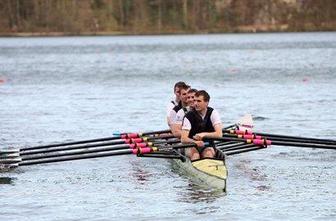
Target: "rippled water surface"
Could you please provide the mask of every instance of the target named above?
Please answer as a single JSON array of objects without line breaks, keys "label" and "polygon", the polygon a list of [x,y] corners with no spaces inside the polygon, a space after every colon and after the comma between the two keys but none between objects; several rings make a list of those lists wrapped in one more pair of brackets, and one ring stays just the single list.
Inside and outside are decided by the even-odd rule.
[{"label": "rippled water surface", "polygon": [[[0,38],[0,148],[10,146],[19,147],[30,146],[58,141],[106,137],[117,131],[148,131],[165,129],[165,107],[172,94],[172,87],[175,81],[184,80],[196,88],[208,90],[211,96],[211,105],[221,113],[223,122],[228,126],[245,113],[251,113],[255,120],[255,130],[264,132],[336,139],[336,88],[336,33],[287,33],[283,34],[247,34],[172,36],[17,38]],[[229,170],[228,195],[198,185],[187,176],[174,169],[168,160],[121,156],[17,168],[8,172],[0,172],[0,220],[155,220],[159,219],[174,220],[271,220],[275,219],[296,220],[318,219],[336,220],[336,151],[276,146],[267,149],[229,157],[227,161]]]}]

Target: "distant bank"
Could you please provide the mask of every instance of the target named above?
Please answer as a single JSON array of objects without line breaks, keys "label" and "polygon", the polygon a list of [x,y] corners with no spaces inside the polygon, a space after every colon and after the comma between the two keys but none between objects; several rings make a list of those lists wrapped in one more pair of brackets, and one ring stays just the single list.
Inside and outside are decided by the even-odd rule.
[{"label": "distant bank", "polygon": [[0,36],[52,36],[75,35],[123,35],[156,34],[197,34],[212,33],[269,32],[326,31],[336,31],[336,1],[332,0],[239,0],[171,0],[167,1],[163,0],[83,0],[79,1],[71,0],[55,0],[51,1],[29,0],[18,0],[14,1],[0,1]]}]

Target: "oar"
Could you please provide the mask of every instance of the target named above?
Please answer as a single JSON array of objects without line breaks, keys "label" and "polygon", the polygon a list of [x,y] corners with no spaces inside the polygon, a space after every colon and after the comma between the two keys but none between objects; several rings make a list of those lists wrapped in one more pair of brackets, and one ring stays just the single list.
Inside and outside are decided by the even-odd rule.
[{"label": "oar", "polygon": [[19,157],[20,155],[20,153],[18,152],[13,152],[11,153],[0,153],[0,159],[11,158],[15,157]]},{"label": "oar", "polygon": [[[173,144],[179,142],[177,139],[173,139],[175,140],[163,141],[159,141],[155,143],[145,142],[147,143],[138,143],[119,145],[110,146],[98,147],[81,150],[82,149],[76,150],[67,150],[64,152],[58,153],[54,153],[50,154],[50,152],[47,148],[47,150],[49,154],[45,154],[46,152],[40,152],[40,150],[34,150],[29,152],[31,153],[24,152],[20,155],[23,155],[22,161],[28,161],[40,159],[53,158],[67,156],[83,155],[84,154],[102,152],[110,151],[114,151],[128,149],[144,148],[147,147],[154,145],[161,144]],[[6,163],[14,163],[12,159],[6,159]],[[43,153],[43,155],[38,155],[35,153]],[[139,141],[141,140],[137,139],[133,141]],[[167,146],[159,146],[162,147],[167,148]],[[19,152],[18,152],[14,154],[19,154]]]},{"label": "oar", "polygon": [[[152,146],[158,144],[166,143],[170,144],[177,143],[180,141],[176,139],[171,139],[167,141],[157,141],[154,139],[150,139],[136,138],[134,139],[124,141],[124,144],[118,144],[119,142],[118,143],[114,145],[113,142],[111,145],[109,142],[105,143],[92,144],[86,145],[77,146],[57,147],[50,148],[44,149],[32,150],[20,152],[21,156],[52,153],[53,152],[66,151],[79,150],[84,149],[101,147],[105,146],[107,148],[117,150],[131,148],[140,147],[144,147],[145,145]],[[147,142],[148,140],[152,141],[154,142]]]},{"label": "oar", "polygon": [[265,140],[267,141],[265,142],[270,141],[268,145],[273,145],[290,146],[296,147],[313,148],[328,149],[332,149],[336,150],[336,145],[318,144],[313,143],[309,143],[291,142],[281,141]]},{"label": "oar", "polygon": [[39,155],[27,155],[24,153],[20,154],[22,155],[22,160],[24,161],[28,160],[43,159],[48,158],[59,157],[75,155],[79,155],[91,153],[101,152],[110,151],[114,151],[127,149],[131,149],[131,150],[139,148],[143,148],[152,146],[152,144],[150,143],[138,143],[134,144],[129,144],[110,146],[105,146],[96,148],[84,149],[74,150],[58,153],[47,154]]},{"label": "oar", "polygon": [[219,138],[204,138],[204,140],[208,140],[227,141],[237,141],[249,143],[252,143],[256,145],[263,145],[268,146],[272,144],[273,145],[290,146],[299,147],[312,148],[331,149],[336,149],[336,145],[317,144],[309,143],[290,142],[280,141],[275,141],[264,139],[255,139],[247,140],[239,138],[223,137]]},{"label": "oar", "polygon": [[[96,147],[85,149],[68,150],[61,152],[53,153],[49,153],[52,151],[45,152],[41,152],[44,154],[40,155],[42,154],[36,155],[38,154],[32,153],[28,154],[25,152],[21,154],[23,160],[31,160],[48,158],[74,155],[78,155],[97,152],[112,151],[128,149],[134,149],[139,148],[152,147],[155,145],[163,144],[163,140],[159,142],[152,143],[152,142],[135,143],[120,145],[98,147]],[[164,144],[173,144],[179,142],[178,140],[173,140],[169,141],[165,141]]]},{"label": "oar", "polygon": [[175,153],[176,152],[169,151],[171,152],[162,151],[159,151],[150,153],[143,154],[139,154],[136,156],[141,157],[145,157],[156,158],[173,159],[181,159],[181,156]]},{"label": "oar", "polygon": [[244,143],[239,145],[229,147],[223,146],[225,147],[219,147],[217,148],[225,152],[236,150],[237,150],[253,147],[258,147],[254,144],[248,144]]},{"label": "oar", "polygon": [[46,148],[36,149],[31,150],[21,149],[20,151],[21,155],[28,155],[46,153],[60,151],[65,151],[77,149],[84,149],[93,147],[110,146],[115,146],[117,149],[119,146],[123,147],[126,145],[130,144],[131,143],[127,140],[119,140],[115,142],[109,142],[93,144],[89,144],[76,146],[65,146],[67,147],[62,146]]},{"label": "oar", "polygon": [[22,158],[18,157],[10,157],[12,158],[8,158],[0,159],[0,165],[4,165],[9,164],[17,163],[22,161]]},{"label": "oar", "polygon": [[243,144],[247,144],[244,142],[236,142],[228,144],[227,145],[225,141],[224,143],[218,143],[216,144],[215,142],[216,147],[219,148],[229,148],[239,146]]},{"label": "oar", "polygon": [[85,159],[97,158],[121,155],[125,155],[134,154],[136,155],[140,153],[147,153],[152,152],[157,150],[153,147],[145,147],[147,148],[132,149],[115,151],[105,152],[100,152],[87,154],[81,155],[74,155],[61,157],[57,157],[45,159],[33,160],[29,161],[29,160],[18,163],[19,166],[25,166],[29,165],[42,164],[58,162],[71,161]]},{"label": "oar", "polygon": [[275,134],[264,133],[256,132],[252,134],[249,132],[237,130],[225,130],[225,133],[229,133],[238,135],[239,136],[262,136],[263,138],[275,140],[280,141],[298,142],[307,143],[326,144],[336,145],[336,140],[328,139],[313,138],[296,136],[283,135]]},{"label": "oar", "polygon": [[223,130],[222,128],[223,132],[230,129],[238,127],[237,126],[237,124],[232,124],[228,126],[223,128]]},{"label": "oar", "polygon": [[[175,143],[179,141],[175,139],[172,139],[168,141],[156,141],[156,139],[152,139],[146,137],[144,138],[125,139],[117,142],[109,142],[93,144],[89,144],[76,146],[70,146],[62,147],[64,146],[58,147],[46,148],[34,150],[26,150],[20,151],[20,152],[22,156],[27,155],[38,154],[55,152],[62,151],[68,151],[78,149],[84,149],[97,147],[108,146],[112,147],[115,149],[125,149],[125,148],[134,146],[135,143],[142,143],[159,144],[164,142],[167,143]],[[148,141],[154,141],[152,142],[146,142]]]},{"label": "oar", "polygon": [[[193,143],[188,143],[190,144],[181,144],[165,146],[151,147],[147,147],[135,149],[121,150],[114,151],[116,150],[114,150],[106,152],[98,152],[78,155],[74,155],[58,157],[54,157],[45,159],[31,160],[26,160],[18,163],[19,166],[33,165],[37,164],[41,164],[59,162],[77,160],[93,158],[104,157],[110,156],[121,155],[132,154],[141,155],[161,150],[172,149],[177,149],[184,148],[193,147],[197,146]],[[13,162],[11,163],[17,163],[17,161]],[[10,163],[9,161],[8,164]]]},{"label": "oar", "polygon": [[240,154],[243,153],[249,152],[257,150],[265,149],[267,147],[263,146],[254,146],[256,147],[245,148],[237,150],[224,152],[227,156]]},{"label": "oar", "polygon": [[109,137],[94,139],[85,140],[68,142],[60,143],[45,145],[36,146],[30,147],[22,148],[22,150],[31,150],[47,148],[54,147],[66,146],[73,145],[88,143],[100,142],[105,141],[118,140],[123,139],[138,138],[142,136],[152,135],[168,133],[171,131],[169,130],[162,130],[158,131],[149,132],[139,133],[123,133],[116,135],[112,137]]},{"label": "oar", "polygon": [[319,141],[306,139],[296,138],[283,138],[279,137],[263,136],[255,134],[223,134],[223,137],[244,138],[242,139],[270,139],[273,141],[282,141],[289,142],[306,143],[317,144],[336,145],[336,143],[331,142]]},{"label": "oar", "polygon": [[34,156],[29,158],[27,157],[22,160],[18,158],[12,159],[6,159],[6,164],[16,164],[20,166],[39,164],[58,162],[76,160],[101,157],[110,156],[129,154],[135,154],[140,155],[161,150],[165,150],[169,149],[171,150],[174,148],[185,148],[195,146],[195,144],[187,144],[181,145],[171,145],[159,146],[159,148],[155,147],[142,147],[144,148],[139,147],[136,149],[118,150],[105,148],[99,148],[88,150],[68,152],[62,154],[48,155],[44,155],[40,160],[40,156]]}]

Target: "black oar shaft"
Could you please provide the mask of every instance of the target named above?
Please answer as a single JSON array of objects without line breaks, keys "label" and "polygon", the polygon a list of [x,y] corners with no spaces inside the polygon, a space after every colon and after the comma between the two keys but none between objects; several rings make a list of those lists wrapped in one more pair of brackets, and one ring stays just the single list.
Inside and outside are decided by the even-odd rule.
[{"label": "black oar shaft", "polygon": [[236,124],[232,124],[228,126],[227,126],[222,129],[223,132],[227,131],[227,130],[237,126]]},{"label": "black oar shaft", "polygon": [[23,148],[20,150],[25,150],[23,151],[30,150],[43,149],[45,148],[58,147],[74,145],[81,144],[89,143],[100,142],[106,141],[113,140],[121,139],[121,136],[117,136],[119,137],[108,137],[96,139],[92,139],[88,140],[77,141],[61,143],[46,145],[36,146]]},{"label": "black oar shaft", "polygon": [[90,154],[75,156],[69,156],[53,158],[43,159],[38,160],[26,161],[19,163],[19,166],[23,166],[39,164],[53,163],[58,162],[69,161],[85,159],[97,158],[104,157],[114,156],[118,155],[122,155],[133,154],[133,150],[120,150],[122,151],[105,152]]},{"label": "black oar shaft", "polygon": [[[93,147],[106,146],[104,145],[88,145],[86,146],[79,146],[81,147],[74,146],[70,146],[66,148],[58,148],[58,147],[46,149],[40,150],[36,150],[26,151],[21,153],[21,156],[37,154],[48,153],[60,151],[66,151],[78,149],[81,149]],[[121,144],[119,145],[114,145],[113,148],[116,149],[124,149],[131,146],[128,144]]]},{"label": "black oar shaft", "polygon": [[243,144],[247,144],[244,142],[239,142],[231,141],[234,142],[226,145],[224,142],[225,145],[219,144],[220,145],[216,145],[216,147],[221,148],[227,148],[239,146]]},{"label": "black oar shaft", "polygon": [[219,147],[220,150],[225,151],[229,151],[242,149],[246,148],[255,147],[257,146],[253,144],[243,144],[239,145],[230,147]]},{"label": "black oar shaft", "polygon": [[292,142],[307,143],[324,144],[336,145],[336,141],[319,140],[311,138],[293,138],[287,137],[270,136],[263,136],[263,138],[269,139],[273,141],[285,141]]},{"label": "black oar shaft", "polygon": [[128,145],[120,145],[116,146],[107,146],[98,148],[94,148],[81,150],[74,150],[65,152],[48,154],[38,155],[31,155],[23,156],[22,159],[23,161],[30,160],[43,159],[57,157],[68,156],[72,156],[84,154],[101,152],[110,151],[114,151],[127,149],[131,149],[132,148]]},{"label": "black oar shaft", "polygon": [[319,144],[309,143],[292,142],[280,141],[272,141],[273,146],[274,145],[289,146],[299,147],[312,148],[330,149],[335,149],[336,151],[336,145]]},{"label": "black oar shaft", "polygon": [[[296,136],[284,135],[275,134],[265,133],[255,132],[254,135],[261,136],[264,138],[273,140],[284,141],[300,142],[307,143],[327,144],[329,144],[336,145],[336,140],[329,139],[313,138]],[[229,133],[233,131],[228,130],[224,130],[224,132]],[[226,134],[225,136],[231,136]]]},{"label": "black oar shaft", "polygon": [[141,136],[153,135],[158,134],[169,133],[172,131],[169,129],[165,129],[167,130],[162,130],[158,131],[148,132],[140,133]]},{"label": "black oar shaft", "polygon": [[256,132],[255,134],[267,137],[272,137],[274,139],[275,137],[280,138],[286,138],[302,140],[308,140],[313,141],[311,142],[318,141],[327,142],[331,144],[336,144],[336,141],[335,140],[327,139],[314,138],[302,137],[296,136],[282,135],[276,134],[262,133]]},{"label": "black oar shaft", "polygon": [[249,148],[241,149],[238,150],[225,152],[224,150],[224,152],[227,156],[234,155],[242,153],[249,152],[257,150],[265,149],[267,147],[260,146],[258,147],[253,147]]},{"label": "black oar shaft", "polygon": [[124,140],[119,139],[119,140],[112,141],[93,144],[78,145],[66,146],[61,146],[45,148],[34,149],[32,150],[28,150],[24,148],[20,150],[21,154],[25,155],[30,154],[48,152],[59,151],[75,149],[89,148],[92,147],[106,146],[111,145],[124,144],[127,142]]},{"label": "black oar shaft", "polygon": [[55,147],[68,146],[81,144],[90,143],[101,142],[115,140],[123,138],[133,138],[141,136],[152,135],[159,135],[164,133],[168,133],[171,131],[169,130],[159,130],[161,131],[156,131],[140,133],[122,133],[118,135],[111,137],[107,137],[95,139],[82,140],[78,141],[71,141],[62,143],[58,143],[46,145],[42,145],[30,147],[23,148],[20,150],[32,150],[48,148]]},{"label": "black oar shaft", "polygon": [[154,154],[156,153],[152,154],[150,153],[148,154],[138,155],[138,157],[144,157],[157,158],[172,159],[181,159],[181,157],[177,155],[172,154],[168,155],[164,154]]}]

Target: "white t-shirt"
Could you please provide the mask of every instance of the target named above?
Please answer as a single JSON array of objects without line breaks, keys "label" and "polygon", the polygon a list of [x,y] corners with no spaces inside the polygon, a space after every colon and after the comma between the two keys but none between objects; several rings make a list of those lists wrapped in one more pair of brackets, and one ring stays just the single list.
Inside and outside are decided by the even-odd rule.
[{"label": "white t-shirt", "polygon": [[167,106],[167,114],[168,126],[172,125],[174,123],[176,115],[176,111],[174,109],[176,105],[177,107],[178,103],[176,100],[172,100],[172,102],[171,100]]},{"label": "white t-shirt", "polygon": [[166,110],[167,115],[168,119],[170,115],[170,112],[174,107],[178,105],[178,102],[175,100],[171,100],[168,104]]},{"label": "white t-shirt", "polygon": [[[214,109],[211,114],[210,117],[210,119],[212,123],[213,127],[215,127],[215,125],[220,124],[221,124],[221,120],[218,112]],[[186,118],[184,118],[183,121],[182,126],[182,130],[186,130],[190,131],[191,129],[191,125],[190,121]],[[205,116],[202,116],[202,118],[203,120]]]},{"label": "white t-shirt", "polygon": [[[176,114],[174,122],[174,124],[182,125],[184,116],[185,116],[185,112],[186,114],[185,110],[181,109],[176,113]],[[190,111],[190,109],[191,108],[187,107],[187,111]]]},{"label": "white t-shirt", "polygon": [[175,123],[176,114],[177,114],[174,109],[171,109],[169,113],[168,120],[168,125],[171,125]]}]

